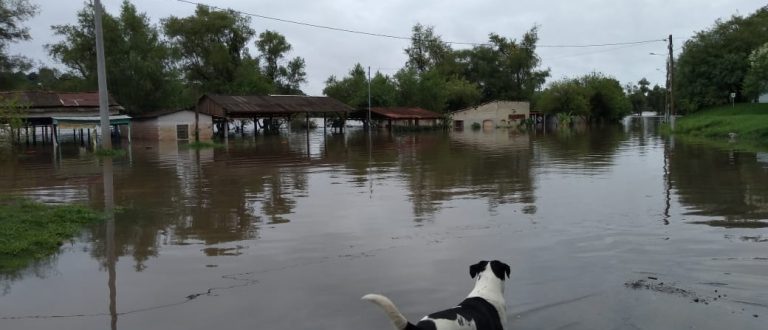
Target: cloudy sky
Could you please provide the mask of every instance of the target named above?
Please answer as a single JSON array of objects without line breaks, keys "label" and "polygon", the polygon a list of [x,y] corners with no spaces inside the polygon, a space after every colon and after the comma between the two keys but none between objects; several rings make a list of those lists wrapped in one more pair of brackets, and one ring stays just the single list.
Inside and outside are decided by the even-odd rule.
[{"label": "cloudy sky", "polygon": [[[417,23],[434,26],[436,32],[446,41],[477,43],[486,42],[489,32],[516,39],[533,26],[540,25],[538,53],[543,61],[543,67],[551,69],[551,80],[597,71],[613,76],[625,84],[645,77],[653,83],[664,84],[665,57],[649,55],[649,53],[666,53],[666,43],[662,41],[635,45],[569,48],[547,46],[608,44],[663,39],[672,33],[676,53],[680,51],[683,42],[696,32],[711,27],[716,19],[750,14],[767,3],[763,0],[540,0],[535,1],[487,0],[291,0],[269,1],[247,0],[189,0],[247,13],[346,29],[397,36],[409,37],[412,26]],[[308,81],[302,89],[310,95],[321,95],[325,80],[331,75],[344,76],[356,62],[390,76],[402,67],[406,59],[403,50],[408,44],[407,40],[375,37],[314,28],[255,17],[250,22],[256,31],[275,30],[283,34],[294,47],[290,57],[299,56],[306,58]],[[58,40],[51,32],[50,25],[75,23],[76,12],[83,7],[84,0],[31,0],[40,7],[40,14],[26,23],[31,29],[33,40],[12,45],[12,52],[22,54],[46,64],[56,63],[47,55],[44,45]],[[195,5],[175,0],[132,0],[136,7],[150,16],[154,23],[171,15],[181,17],[193,14]],[[117,14],[122,0],[101,0],[109,13]]]}]

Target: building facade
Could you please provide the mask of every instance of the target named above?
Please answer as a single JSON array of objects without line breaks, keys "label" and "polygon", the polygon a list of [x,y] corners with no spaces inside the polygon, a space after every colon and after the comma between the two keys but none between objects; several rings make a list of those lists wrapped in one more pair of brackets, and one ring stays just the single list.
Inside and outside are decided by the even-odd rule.
[{"label": "building facade", "polygon": [[[132,131],[133,138],[138,140],[159,141],[194,141],[195,119],[195,111],[189,110],[173,110],[146,114],[139,117],[134,117]],[[202,141],[211,141],[213,133],[213,123],[212,116],[200,112],[198,116],[199,139]]]},{"label": "building facade", "polygon": [[530,118],[530,102],[501,101],[493,101],[473,107],[456,111],[451,114],[451,119],[455,130],[468,129],[473,127],[481,127],[485,130],[506,127],[513,127],[518,125],[524,120]]}]

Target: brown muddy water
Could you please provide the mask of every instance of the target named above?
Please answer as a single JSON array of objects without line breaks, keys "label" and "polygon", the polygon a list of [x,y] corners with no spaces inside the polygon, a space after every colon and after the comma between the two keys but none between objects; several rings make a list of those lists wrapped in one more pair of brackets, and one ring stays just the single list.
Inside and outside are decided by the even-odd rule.
[{"label": "brown muddy water", "polygon": [[359,299],[368,292],[387,294],[411,321],[459,302],[472,288],[467,266],[481,259],[499,259],[511,264],[512,272],[505,291],[510,329],[766,329],[768,301],[768,155],[715,149],[659,136],[655,118],[633,118],[624,127],[548,133],[476,132],[367,135],[353,130],[344,135],[292,133],[230,140],[224,149],[191,150],[182,146],[133,144],[125,157],[103,161],[69,143],[54,153],[49,147],[29,147],[11,160],[0,161],[0,194],[16,194],[51,203],[76,202],[115,210],[113,220],[90,227],[51,258],[0,279],[0,329],[391,329],[383,312]]}]

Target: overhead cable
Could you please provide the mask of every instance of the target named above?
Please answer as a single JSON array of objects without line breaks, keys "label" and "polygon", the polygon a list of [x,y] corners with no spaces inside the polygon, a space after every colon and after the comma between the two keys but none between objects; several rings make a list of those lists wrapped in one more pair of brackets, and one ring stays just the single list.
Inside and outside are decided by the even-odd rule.
[{"label": "overhead cable", "polygon": [[[410,37],[362,31],[303,22],[299,21],[274,17],[231,9],[188,0],[177,0],[175,1],[221,10],[226,10],[253,17],[309,27],[334,31],[356,34],[385,38],[401,40],[409,40],[413,39]],[[649,40],[623,42],[592,44],[575,44],[547,45],[548,44],[535,45],[539,48],[580,48],[634,45],[666,41],[666,39],[653,39]],[[459,42],[457,41],[442,41],[447,44],[477,46],[490,46],[493,44],[487,43]]]}]

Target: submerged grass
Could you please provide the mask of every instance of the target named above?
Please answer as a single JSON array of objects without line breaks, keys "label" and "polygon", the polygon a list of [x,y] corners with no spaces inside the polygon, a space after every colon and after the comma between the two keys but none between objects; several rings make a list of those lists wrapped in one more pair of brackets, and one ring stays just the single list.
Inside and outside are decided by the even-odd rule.
[{"label": "submerged grass", "polygon": [[198,149],[217,148],[224,147],[224,145],[223,144],[205,141],[196,141],[188,144],[187,146],[192,149]]},{"label": "submerged grass", "polygon": [[100,213],[85,207],[75,205],[53,206],[35,202],[26,199],[13,197],[0,197],[0,273],[10,272],[24,267],[34,261],[56,253],[65,240],[70,239],[80,231],[84,225],[98,221],[104,218]]},{"label": "submerged grass", "polygon": [[[726,143],[730,140],[744,146],[764,150],[768,147],[768,104],[739,104],[734,107],[728,106],[713,108],[680,118],[676,121],[673,133],[695,138],[702,138],[711,140],[715,142]],[[735,137],[731,139],[731,133],[736,133]]]}]

